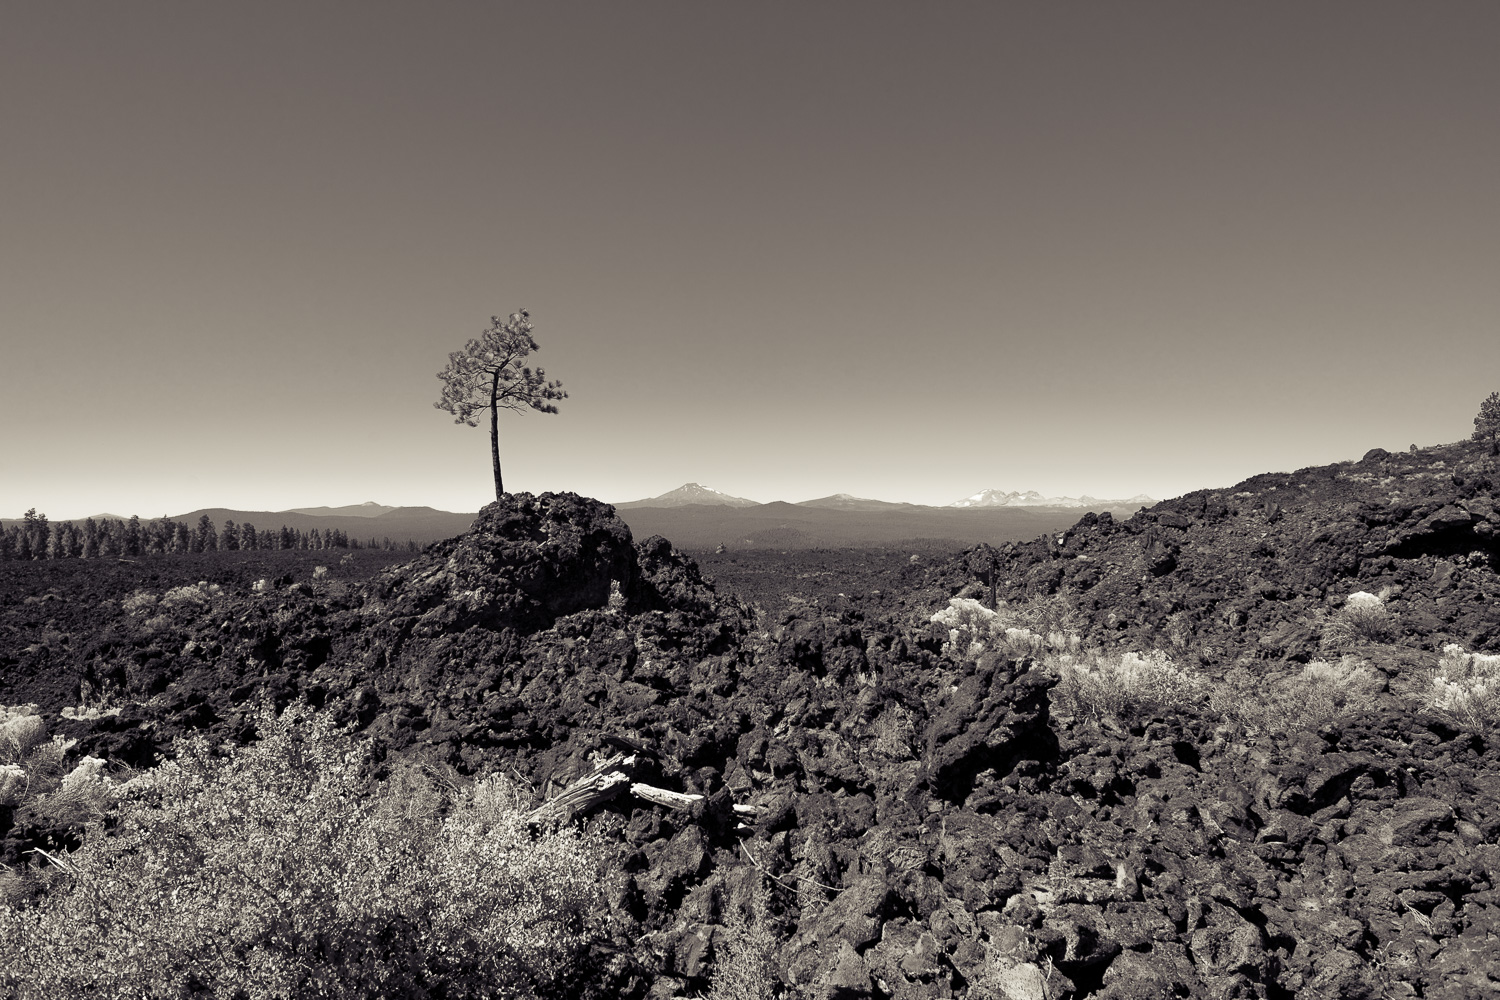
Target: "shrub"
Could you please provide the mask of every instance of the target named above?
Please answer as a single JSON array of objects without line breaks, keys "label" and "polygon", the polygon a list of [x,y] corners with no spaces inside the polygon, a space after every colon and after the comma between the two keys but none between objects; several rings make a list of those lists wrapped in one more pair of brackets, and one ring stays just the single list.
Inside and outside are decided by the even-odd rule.
[{"label": "shrub", "polygon": [[1297,675],[1271,679],[1242,668],[1231,671],[1213,691],[1210,700],[1212,707],[1250,733],[1280,734],[1316,729],[1373,708],[1377,697],[1385,686],[1384,678],[1363,661],[1354,656],[1345,656],[1335,663],[1316,661],[1306,664]]},{"label": "shrub", "polygon": [[129,597],[122,600],[121,607],[125,612],[135,615],[143,615],[155,608],[158,601],[156,595],[144,590],[137,590]]},{"label": "shrub", "polygon": [[162,606],[182,606],[203,607],[209,604],[212,599],[221,596],[222,590],[218,584],[211,584],[201,580],[196,586],[186,585],[172,588],[163,594],[161,601]]},{"label": "shrub", "polygon": [[988,650],[1012,658],[1035,657],[1045,650],[1076,652],[1080,644],[1077,634],[1070,626],[1071,619],[1056,602],[1045,601],[1013,606],[1002,602],[998,610],[991,610],[975,599],[956,597],[950,599],[949,605],[932,616],[933,623],[947,628],[949,637],[942,652],[956,659],[975,659]]},{"label": "shrub", "polygon": [[37,706],[32,704],[9,707],[0,706],[0,762],[15,763],[25,757],[47,737],[45,723],[37,713]]},{"label": "shrub", "polygon": [[1326,621],[1322,635],[1322,647],[1326,650],[1342,650],[1364,643],[1389,643],[1398,635],[1396,621],[1384,604],[1384,597],[1364,592],[1348,595],[1342,608]]},{"label": "shrub", "polygon": [[[48,739],[45,722],[36,712],[38,706],[30,704],[10,707],[0,706],[0,766],[6,767],[3,785],[10,790],[6,793],[13,801],[7,803],[0,799],[0,804],[16,804],[24,798],[33,798],[55,789],[64,778],[63,765],[66,753],[77,742],[56,736]],[[16,785],[18,773],[22,784]]]},{"label": "shrub", "polygon": [[985,651],[986,643],[997,629],[1003,628],[997,612],[986,607],[977,599],[956,597],[949,600],[949,606],[935,613],[930,620],[935,624],[945,627],[949,630],[949,641],[943,648],[944,653],[959,659],[977,657]]},{"label": "shrub", "polygon": [[1153,651],[1144,655],[1130,651],[1116,656],[1095,651],[1079,656],[1060,654],[1048,658],[1047,665],[1060,679],[1052,693],[1052,704],[1061,714],[1079,718],[1130,720],[1153,714],[1182,712],[1200,704],[1208,691],[1203,679],[1178,668],[1163,651]]},{"label": "shrub", "polygon": [[0,993],[17,998],[233,996],[254,997],[528,997],[577,992],[589,945],[603,926],[608,881],[601,842],[567,829],[529,830],[520,792],[497,776],[455,793],[414,771],[377,783],[370,755],[325,719],[295,708],[280,719],[262,717],[262,742],[222,755],[202,739],[184,740],[178,758],[117,787],[110,833],[95,827],[83,847],[64,860],[72,874],[33,904],[0,904]]},{"label": "shrub", "polygon": [[24,770],[19,764],[14,763],[0,764],[0,807],[17,805],[21,802],[27,789],[27,776]]},{"label": "shrub", "polygon": [[1500,655],[1469,653],[1456,643],[1444,646],[1428,695],[1428,707],[1450,719],[1462,727],[1484,734],[1492,733],[1500,722]]},{"label": "shrub", "polygon": [[758,882],[746,907],[727,907],[724,916],[724,934],[717,936],[709,992],[704,1000],[775,1000],[786,991],[781,986],[777,963],[778,939],[771,925],[770,894],[762,882]]}]

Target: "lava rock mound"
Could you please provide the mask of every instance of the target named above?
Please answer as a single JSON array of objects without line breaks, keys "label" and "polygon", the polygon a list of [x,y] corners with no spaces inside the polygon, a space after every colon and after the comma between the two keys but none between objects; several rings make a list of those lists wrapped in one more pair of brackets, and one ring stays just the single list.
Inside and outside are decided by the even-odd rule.
[{"label": "lava rock mound", "polygon": [[[571,493],[511,494],[483,508],[467,533],[431,546],[413,562],[388,571],[374,583],[373,591],[395,617],[420,616],[443,632],[478,627],[531,633],[547,628],[560,617],[609,606],[610,601],[657,605],[662,601],[651,581],[642,577],[639,558],[629,528],[608,504]],[[647,549],[654,563],[662,562],[655,545]]]}]

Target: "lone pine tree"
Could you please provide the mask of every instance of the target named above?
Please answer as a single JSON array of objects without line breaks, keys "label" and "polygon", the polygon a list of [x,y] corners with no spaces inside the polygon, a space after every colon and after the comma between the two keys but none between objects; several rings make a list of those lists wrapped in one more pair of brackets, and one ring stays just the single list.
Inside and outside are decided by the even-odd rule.
[{"label": "lone pine tree", "polygon": [[502,408],[521,411],[529,408],[544,413],[558,413],[553,401],[568,398],[558,381],[547,382],[543,368],[532,369],[521,364],[537,348],[528,312],[523,309],[510,315],[504,322],[492,316],[491,325],[478,339],[470,339],[464,349],[450,353],[447,367],[436,375],[444,382],[442,398],[433,405],[455,415],[455,423],[477,426],[480,413],[489,411],[492,461],[497,500],[505,496],[498,447],[498,411]]}]

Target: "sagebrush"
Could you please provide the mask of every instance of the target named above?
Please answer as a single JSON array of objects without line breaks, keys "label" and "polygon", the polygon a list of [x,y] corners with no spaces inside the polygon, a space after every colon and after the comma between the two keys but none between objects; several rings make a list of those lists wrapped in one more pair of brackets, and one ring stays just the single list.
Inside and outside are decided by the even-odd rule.
[{"label": "sagebrush", "polygon": [[82,848],[60,861],[66,872],[49,893],[30,903],[0,904],[0,984],[14,998],[302,997],[534,997],[581,995],[591,943],[605,931],[611,874],[601,842],[567,828],[534,831],[527,825],[521,792],[501,777],[489,777],[459,791],[414,770],[376,781],[372,756],[326,720],[297,709],[280,718],[263,717],[261,742],[224,753],[200,738],[184,742],[177,759],[115,787],[108,831],[96,825]]}]

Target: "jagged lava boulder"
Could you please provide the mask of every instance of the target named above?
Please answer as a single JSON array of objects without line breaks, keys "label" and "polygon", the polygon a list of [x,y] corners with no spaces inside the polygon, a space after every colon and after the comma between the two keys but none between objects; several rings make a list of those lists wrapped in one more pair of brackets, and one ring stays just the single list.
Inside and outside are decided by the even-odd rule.
[{"label": "jagged lava boulder", "polygon": [[642,591],[637,554],[629,528],[608,504],[571,493],[511,494],[483,508],[467,533],[432,546],[411,563],[390,570],[376,581],[374,589],[394,616],[420,615],[445,632],[478,626],[532,632],[545,628],[558,618],[584,610],[605,608],[615,593],[621,601]]}]

